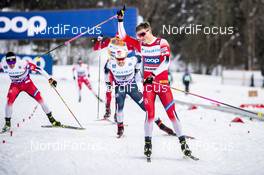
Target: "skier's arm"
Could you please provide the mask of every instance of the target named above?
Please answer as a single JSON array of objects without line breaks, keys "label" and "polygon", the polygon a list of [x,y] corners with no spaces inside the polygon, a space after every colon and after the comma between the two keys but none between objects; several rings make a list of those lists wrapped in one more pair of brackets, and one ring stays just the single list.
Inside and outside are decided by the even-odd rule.
[{"label": "skier's arm", "polygon": [[118,23],[118,32],[121,39],[127,43],[131,45],[140,52],[141,50],[140,42],[137,40],[127,35],[124,27],[123,21],[119,22]]},{"label": "skier's arm", "polygon": [[2,64],[4,63],[0,63],[0,70],[4,72],[4,73],[8,73],[7,68],[9,66]]},{"label": "skier's arm", "polygon": [[28,61],[27,67],[29,70],[36,71],[38,72],[46,78],[47,78],[50,84],[51,85],[55,87],[57,86],[57,81],[55,80],[42,68],[33,63],[29,62]]},{"label": "skier's arm", "polygon": [[76,70],[76,66],[74,65],[72,69],[73,78],[75,81],[76,77],[76,73],[77,75]]},{"label": "skier's arm", "polygon": [[165,57],[164,58],[164,59],[157,69],[153,71],[153,73],[155,76],[161,73],[166,70],[168,70],[170,62],[170,58],[169,60],[170,54],[170,50],[168,42],[164,39],[162,39],[160,44],[161,46],[161,56]]},{"label": "skier's arm", "polygon": [[137,55],[135,55],[135,60],[136,58],[135,62],[136,60],[135,73],[135,80],[138,82],[142,80],[142,76],[141,71],[142,63],[141,56]]},{"label": "skier's arm", "polygon": [[107,61],[104,67],[105,81],[106,85],[111,85],[110,76],[110,74],[109,63],[110,65],[109,61]]},{"label": "skier's arm", "polygon": [[28,63],[28,69],[30,69],[32,71],[37,71],[38,72],[46,78],[49,79],[52,77],[42,68],[33,63],[29,62]]}]

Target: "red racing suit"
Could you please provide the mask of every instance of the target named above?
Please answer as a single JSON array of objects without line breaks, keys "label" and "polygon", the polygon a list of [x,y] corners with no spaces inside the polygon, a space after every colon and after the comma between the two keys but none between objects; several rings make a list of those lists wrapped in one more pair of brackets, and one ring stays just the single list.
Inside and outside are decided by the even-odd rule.
[{"label": "red racing suit", "polygon": [[143,60],[144,79],[152,75],[154,76],[154,84],[148,84],[144,85],[144,91],[143,93],[145,106],[147,117],[145,123],[145,137],[151,137],[152,133],[153,123],[155,115],[155,100],[157,95],[158,95],[166,111],[168,116],[172,122],[174,130],[178,137],[182,136],[181,126],[179,119],[175,110],[175,103],[170,87],[169,89],[168,73],[168,69],[170,61],[169,56],[170,58],[170,48],[168,43],[165,39],[159,38],[155,38],[151,44],[143,43],[127,35],[126,34],[123,24],[123,22],[118,22],[118,28],[119,36],[126,42],[134,46],[137,50],[137,51],[141,53]]}]

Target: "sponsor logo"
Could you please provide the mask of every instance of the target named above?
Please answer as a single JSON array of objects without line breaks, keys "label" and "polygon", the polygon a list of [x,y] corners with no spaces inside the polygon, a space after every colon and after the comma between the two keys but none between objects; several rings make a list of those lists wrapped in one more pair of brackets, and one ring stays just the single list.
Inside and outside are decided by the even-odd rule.
[{"label": "sponsor logo", "polygon": [[158,58],[145,58],[144,61],[145,59],[145,64],[159,64],[160,63],[160,59]]},{"label": "sponsor logo", "polygon": [[0,33],[5,33],[10,31],[10,30],[16,33],[20,33],[27,32],[27,36],[33,36],[38,33],[42,31],[46,28],[47,24],[47,22],[45,18],[41,16],[34,16],[28,19],[22,16],[17,16],[11,19],[7,18],[9,17],[1,16],[0,19]]},{"label": "sponsor logo", "polygon": [[160,48],[157,48],[153,47],[155,48],[151,48],[145,49],[147,48],[142,47],[141,51],[143,52],[141,53],[156,53],[161,51]]},{"label": "sponsor logo", "polygon": [[133,73],[133,69],[128,69],[130,70],[116,70],[115,73],[116,76],[119,76],[122,75],[120,76],[125,75],[123,76],[127,75],[131,75],[129,74]]}]

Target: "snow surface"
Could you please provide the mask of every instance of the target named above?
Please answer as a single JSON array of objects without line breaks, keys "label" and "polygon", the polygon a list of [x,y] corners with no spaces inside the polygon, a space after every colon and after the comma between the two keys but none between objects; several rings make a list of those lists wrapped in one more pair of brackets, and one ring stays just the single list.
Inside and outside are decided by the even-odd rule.
[{"label": "snow surface", "polygon": [[[189,145],[195,155],[199,157],[201,161],[195,161],[183,158],[177,137],[167,136],[154,125],[153,142],[153,154],[151,163],[147,163],[143,154],[144,138],[143,126],[145,113],[128,97],[125,106],[125,123],[129,126],[125,126],[125,138],[116,139],[116,126],[104,121],[97,121],[97,100],[87,89],[83,87],[83,99],[82,103],[77,103],[77,87],[72,79],[70,67],[55,67],[54,74],[58,81],[58,90],[86,130],[54,129],[46,129],[39,127],[49,123],[44,113],[39,106],[31,120],[27,119],[37,103],[24,93],[20,94],[14,105],[12,124],[13,128],[13,134],[11,138],[8,133],[0,135],[0,174],[17,174],[26,175],[37,174],[41,175],[50,174],[130,174],[150,174],[154,175],[167,174],[219,174],[223,175],[230,174],[264,174],[264,160],[264,133],[263,122],[253,121],[243,118],[245,124],[229,123],[236,115],[200,108],[196,110],[190,110],[185,106],[177,105],[177,110],[186,134],[194,136],[196,140],[188,140]],[[259,97],[248,98],[247,93],[250,88],[220,84],[221,78],[215,77],[193,75],[194,82],[191,86],[191,91],[209,97],[238,106],[242,103],[263,103],[264,95],[264,90],[256,87]],[[77,126],[76,122],[67,110],[54,91],[43,77],[35,75],[31,77],[52,109],[55,118],[66,124]],[[0,126],[4,125],[4,108],[6,101],[6,96],[10,81],[6,74],[0,74]],[[178,92],[174,92],[174,98],[188,102],[196,102],[206,104],[212,104],[196,97],[187,96]],[[156,113],[167,125],[171,125],[159,100],[156,100]],[[97,67],[91,67],[91,74],[92,85],[97,92]],[[175,83],[172,85],[178,88],[183,88],[181,81],[181,72],[174,75]],[[104,105],[100,103],[100,119],[104,112]],[[104,96],[104,85],[102,77],[101,88],[101,96]],[[112,102],[112,112],[114,112],[114,102]],[[2,140],[7,141],[3,145]],[[20,127],[15,126],[19,123]]]}]

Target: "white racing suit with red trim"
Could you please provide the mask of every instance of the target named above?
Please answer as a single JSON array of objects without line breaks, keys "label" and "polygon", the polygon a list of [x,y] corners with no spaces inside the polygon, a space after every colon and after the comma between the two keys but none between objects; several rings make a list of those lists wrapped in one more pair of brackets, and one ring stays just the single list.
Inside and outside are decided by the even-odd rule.
[{"label": "white racing suit with red trim", "polygon": [[90,82],[88,78],[89,71],[88,69],[88,65],[83,63],[82,64],[78,64],[74,65],[72,70],[73,72],[74,77],[78,76],[77,77],[77,81],[78,89],[79,101],[81,97],[82,84],[85,84],[90,91],[92,91],[92,92],[95,96],[96,94],[93,90]]},{"label": "white racing suit with red trim", "polygon": [[[125,61],[124,65],[120,66],[116,60],[112,59],[108,60],[107,64],[105,68],[106,77],[105,82],[109,85],[114,82],[115,86],[114,85],[115,95],[116,109],[115,114],[116,120],[118,127],[123,127],[123,123],[124,115],[123,111],[126,97],[126,95],[129,95],[140,108],[144,111],[146,112],[142,93],[139,89],[137,84],[137,80],[141,80],[141,77],[140,70],[142,66],[142,62],[141,57],[137,55],[137,56],[126,57]],[[155,122],[161,130],[162,130],[169,134],[174,134],[172,130],[162,123],[162,122],[159,117],[155,118]],[[111,78],[113,82],[112,83],[110,79],[108,78]]]},{"label": "white racing suit with red trim", "polygon": [[41,95],[39,90],[36,87],[30,78],[30,74],[29,76],[30,71],[36,71],[40,73],[46,77],[48,80],[50,77],[45,70],[39,67],[33,63],[23,60],[20,60],[18,58],[14,68],[10,69],[8,65],[2,65],[2,70],[3,68],[4,72],[8,74],[11,80],[11,84],[8,91],[7,98],[7,103],[5,109],[5,117],[7,118],[11,118],[12,114],[12,107],[14,102],[18,96],[21,92],[25,92],[37,101],[41,106],[44,112],[47,114],[51,113],[50,109],[49,108],[44,101]]},{"label": "white racing suit with red trim", "polygon": [[168,73],[168,69],[170,61],[169,59],[170,55],[170,48],[168,43],[165,39],[157,38],[150,44],[141,43],[137,40],[132,38],[126,34],[124,27],[123,22],[118,22],[118,30],[120,38],[126,42],[134,46],[141,54],[143,59],[144,79],[153,74],[155,77],[154,81],[160,84],[144,84],[144,90],[143,94],[145,107],[147,116],[145,122],[145,137],[152,137],[153,123],[155,116],[155,99],[157,95],[158,95],[167,113],[167,114],[173,125],[174,130],[177,136],[179,137],[183,136],[180,121],[175,110],[175,103],[170,87],[169,89]]}]

